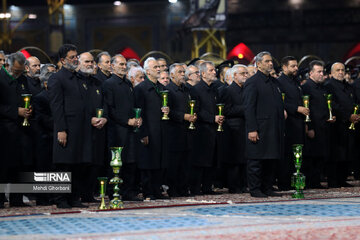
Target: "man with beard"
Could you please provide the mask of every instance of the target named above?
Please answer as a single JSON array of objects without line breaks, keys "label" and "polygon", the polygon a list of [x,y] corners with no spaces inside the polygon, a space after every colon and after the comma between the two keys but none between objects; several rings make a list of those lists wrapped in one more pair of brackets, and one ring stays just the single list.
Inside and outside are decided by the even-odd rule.
[{"label": "man with beard", "polygon": [[141,126],[139,134],[141,139],[142,146],[139,147],[138,165],[141,170],[141,176],[144,198],[153,199],[162,199],[167,198],[161,194],[160,186],[162,185],[162,176],[165,164],[164,159],[164,152],[165,136],[164,122],[161,120],[163,113],[169,113],[169,107],[162,107],[162,98],[159,92],[163,90],[163,86],[158,81],[160,73],[160,68],[155,58],[149,57],[144,63],[144,69],[146,73],[145,80],[135,88],[136,107],[143,109],[141,113],[143,120],[143,125]]},{"label": "man with beard", "polygon": [[245,144],[246,135],[245,134],[244,105],[244,89],[243,87],[248,77],[247,67],[244,65],[238,64],[240,65],[235,65],[230,69],[233,80],[232,84],[224,90],[224,104],[225,102],[224,113],[226,120],[225,125],[228,125],[227,140],[228,140],[227,149],[230,156],[226,158],[228,182],[229,192],[232,193],[241,193],[247,191],[246,174]]},{"label": "man with beard", "polygon": [[111,65],[110,60],[111,62],[111,57],[109,53],[105,51],[100,53],[99,53],[96,58],[96,61],[98,69],[96,74],[95,77],[96,78],[102,82],[111,77]]},{"label": "man with beard", "polygon": [[334,120],[329,120],[329,110],[326,96],[327,92],[323,84],[324,82],[324,63],[315,59],[314,61],[310,62],[309,69],[309,78],[303,86],[303,93],[310,96],[310,100],[311,122],[306,125],[307,129],[305,141],[304,152],[303,171],[306,178],[306,187],[311,188],[323,188],[320,183],[320,177],[323,172],[324,164],[328,159],[330,155],[330,134],[332,126],[335,121],[336,117],[332,116]]},{"label": "man with beard", "polygon": [[196,66],[192,65],[191,65],[187,67],[185,73],[185,78],[187,79],[186,84],[187,87],[190,88],[196,85],[200,80],[200,74],[199,70]]},{"label": "man with beard", "polygon": [[33,96],[37,95],[42,90],[39,78],[40,74],[40,62],[38,58],[34,56],[28,57],[25,63],[26,76],[28,83],[28,85],[29,89]]},{"label": "man with beard", "polygon": [[200,66],[201,81],[191,89],[192,98],[196,101],[196,111],[198,118],[194,141],[194,149],[192,163],[192,168],[191,185],[190,190],[192,195],[199,195],[201,190],[203,194],[216,194],[212,189],[212,184],[214,176],[215,167],[218,167],[219,160],[222,155],[219,139],[217,137],[217,131],[216,131],[218,124],[223,124],[224,120],[224,116],[218,115],[216,89],[212,88],[212,84],[216,79],[216,73],[214,63],[205,60]]},{"label": "man with beard", "polygon": [[131,81],[133,87],[137,86],[139,84],[144,81],[145,77],[143,68],[142,68],[139,66],[135,67],[133,67],[129,70],[127,75],[127,79]]},{"label": "man with beard", "polygon": [[[134,110],[135,104],[135,97],[133,89],[133,85],[126,77],[126,60],[122,55],[118,54],[112,58],[111,63],[113,73],[112,77],[105,81],[103,88],[104,88],[105,102],[109,112],[108,137],[109,147],[120,146],[124,147],[122,154],[123,165],[121,169],[121,175],[124,182],[121,188],[122,199],[125,201],[141,201],[141,199],[137,197],[136,180],[137,171],[136,156],[137,155],[136,144],[137,136],[133,129],[140,127],[142,123],[142,118],[136,119]],[[133,67],[130,71],[134,71]]]},{"label": "man with beard", "polygon": [[189,150],[187,130],[190,122],[195,122],[197,116],[189,115],[189,100],[191,100],[190,91],[189,89],[185,87],[185,70],[182,65],[178,63],[174,63],[170,67],[171,82],[166,87],[169,91],[169,107],[172,109],[169,115],[170,119],[167,125],[168,142],[167,155],[167,182],[169,186],[169,190],[168,192],[170,197],[187,196],[189,191],[188,189],[189,185],[187,172],[190,167],[190,162],[188,158],[188,152]]},{"label": "man with beard", "polygon": [[288,117],[285,122],[285,146],[284,150],[285,154],[280,160],[277,167],[278,173],[278,189],[286,191],[291,189],[291,177],[293,170],[293,152],[292,148],[293,144],[304,144],[305,132],[305,124],[304,120],[306,115],[309,115],[309,108],[303,107],[303,102],[302,98],[303,94],[300,84],[296,77],[298,69],[297,60],[292,56],[287,56],[282,59],[281,63],[282,69],[282,73],[278,80],[281,92],[285,94],[284,103],[285,109],[288,115]]},{"label": "man with beard", "polygon": [[347,177],[351,160],[352,160],[354,148],[354,131],[349,129],[350,123],[357,123],[359,120],[359,115],[353,114],[355,101],[354,90],[351,85],[348,84],[345,79],[345,68],[344,64],[338,62],[331,65],[331,78],[326,82],[325,86],[328,92],[332,94],[333,98],[333,112],[337,117],[337,121],[335,122],[331,137],[331,157],[328,165],[329,169],[328,176],[328,187],[348,187],[353,186],[346,182]]},{"label": "man with beard", "polygon": [[[15,177],[19,172],[23,170],[22,156],[21,155],[23,150],[19,139],[22,135],[21,129],[23,120],[31,116],[32,112],[32,108],[26,109],[23,106],[23,102],[21,94],[28,94],[27,83],[26,79],[22,75],[24,71],[25,57],[21,52],[17,52],[10,55],[7,61],[9,65],[7,71],[3,66],[0,71],[0,150],[1,154],[0,183],[4,184],[14,182],[16,181]],[[13,207],[29,206],[23,203],[23,195],[18,193],[10,193],[9,205]],[[3,188],[0,194],[0,208],[4,208],[5,196]]]},{"label": "man with beard", "polygon": [[244,85],[245,113],[246,135],[247,133],[246,148],[246,156],[248,160],[248,184],[251,196],[256,197],[278,196],[280,195],[272,191],[272,187],[275,162],[282,157],[283,151],[284,123],[286,113],[282,102],[281,93],[276,80],[269,75],[273,67],[272,57],[269,52],[264,51],[259,53],[255,59],[258,69],[257,73],[246,81]]},{"label": "man with beard", "polygon": [[[88,108],[88,113],[91,118],[91,136],[92,140],[91,142],[92,156],[90,164],[82,164],[82,170],[88,174],[82,178],[83,182],[81,197],[82,202],[98,202],[94,198],[94,192],[98,182],[96,178],[100,173],[99,169],[104,166],[104,158],[106,149],[105,134],[105,129],[104,127],[107,121],[107,110],[104,106],[101,86],[102,82],[94,77],[94,70],[95,64],[93,56],[89,52],[85,52],[79,55],[79,67],[78,76],[82,85],[84,84],[87,86],[86,99]],[[99,117],[97,116],[96,109],[103,109],[103,116]]]},{"label": "man with beard", "polygon": [[60,194],[56,202],[58,208],[87,207],[80,202],[80,195],[82,187],[82,177],[87,174],[83,169],[83,164],[90,164],[92,161],[92,123],[91,119],[93,115],[90,112],[91,101],[89,98],[89,87],[87,83],[80,79],[75,71],[78,66],[78,61],[77,48],[73,45],[69,44],[65,44],[59,48],[59,58],[62,64],[62,68],[58,72],[51,75],[48,85],[51,109],[53,114],[54,122],[54,133],[53,162],[56,166],[57,171],[72,172],[72,192],[69,194]]}]

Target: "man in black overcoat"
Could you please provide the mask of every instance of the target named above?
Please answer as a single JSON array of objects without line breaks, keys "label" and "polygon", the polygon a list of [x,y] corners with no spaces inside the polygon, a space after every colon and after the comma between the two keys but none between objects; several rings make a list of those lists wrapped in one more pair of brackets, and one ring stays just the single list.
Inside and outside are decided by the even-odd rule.
[{"label": "man in black overcoat", "polygon": [[224,90],[224,104],[225,102],[224,113],[226,120],[225,124],[228,128],[227,148],[229,156],[224,160],[227,167],[227,175],[229,191],[231,193],[241,193],[247,191],[247,182],[245,150],[245,142],[246,136],[245,132],[244,101],[244,89],[243,87],[248,77],[248,71],[246,65],[234,65],[230,71],[233,78],[233,83]]},{"label": "man in black overcoat", "polygon": [[[81,81],[87,85],[87,105],[89,108],[89,112],[91,116],[91,134],[92,142],[91,140],[92,158],[90,164],[83,164],[82,170],[87,174],[83,176],[84,182],[81,193],[81,200],[84,202],[98,202],[94,198],[94,193],[98,188],[98,182],[97,177],[101,174],[100,170],[104,165],[104,160],[106,149],[106,133],[105,128],[107,121],[107,117],[108,111],[104,104],[102,90],[102,82],[94,77],[94,73],[95,63],[92,54],[88,52],[85,52],[79,55],[79,67],[78,76]],[[102,116],[97,117],[97,109],[102,109]]]},{"label": "man in black overcoat", "polygon": [[103,82],[112,76],[111,71],[111,57],[109,53],[105,51],[100,53],[96,56],[97,69],[97,73],[95,74],[95,78],[99,80],[103,83]]},{"label": "man in black overcoat", "polygon": [[282,73],[278,79],[279,85],[281,92],[285,94],[284,102],[286,113],[287,111],[288,116],[285,122],[285,139],[284,156],[278,160],[277,171],[278,186],[279,190],[284,190],[286,191],[291,189],[291,177],[294,170],[292,144],[304,144],[305,132],[305,116],[309,114],[309,108],[303,107],[303,102],[302,98],[303,94],[300,84],[296,77],[298,69],[297,59],[292,56],[288,56],[283,58],[281,62],[282,68]]},{"label": "man in black overcoat", "polygon": [[196,123],[196,130],[194,138],[194,145],[192,163],[191,185],[190,188],[191,194],[198,195],[202,192],[204,194],[212,194],[216,193],[212,189],[212,184],[214,180],[214,175],[215,168],[218,164],[223,154],[221,144],[218,140],[217,135],[217,128],[218,124],[223,124],[225,117],[218,115],[218,109],[216,105],[218,102],[216,91],[217,90],[210,85],[216,80],[216,73],[214,65],[212,62],[207,61],[200,64],[199,68],[201,77],[202,78],[199,83],[192,88],[191,93],[192,98],[196,101],[196,111],[198,119]]},{"label": "man in black overcoat", "polygon": [[346,182],[349,171],[350,164],[352,160],[354,148],[355,148],[354,143],[355,131],[349,129],[350,123],[357,123],[359,120],[359,115],[353,114],[356,101],[353,87],[346,82],[345,77],[345,69],[344,64],[338,62],[333,64],[331,68],[331,77],[325,84],[327,91],[333,95],[333,109],[334,113],[337,117],[337,119],[332,130],[331,141],[331,157],[328,166],[328,187],[345,187],[352,186]]},{"label": "man in black overcoat", "polygon": [[[0,162],[1,166],[0,171],[0,183],[15,183],[16,177],[23,169],[24,164],[22,160],[22,148],[20,140],[22,136],[21,128],[23,128],[22,123],[25,117],[29,118],[32,114],[32,109],[25,109],[21,94],[29,94],[26,78],[22,75],[24,71],[25,57],[21,52],[17,52],[10,55],[7,61],[9,65],[8,68],[8,72],[3,66],[0,71],[0,146],[1,158]],[[10,193],[9,205],[17,207],[28,206],[22,202],[23,195],[18,193]],[[4,208],[5,194],[0,192],[0,208]]]},{"label": "man in black overcoat", "polygon": [[82,207],[87,207],[80,202],[80,196],[84,175],[83,164],[91,164],[93,155],[92,146],[92,128],[91,119],[93,115],[91,111],[91,104],[88,83],[79,77],[75,71],[78,66],[78,60],[77,49],[74,45],[68,44],[64,44],[59,50],[59,57],[62,64],[62,68],[58,72],[51,75],[48,85],[51,109],[53,114],[54,124],[53,162],[56,166],[56,170],[61,171],[68,171],[72,173],[72,190],[71,194],[60,194],[56,203],[59,208]]},{"label": "man in black overcoat", "polygon": [[155,58],[149,57],[144,63],[144,69],[146,72],[146,79],[135,87],[135,96],[136,102],[135,106],[142,109],[142,116],[143,122],[139,133],[142,145],[139,146],[138,153],[138,165],[141,170],[141,179],[144,198],[155,199],[160,199],[167,198],[162,193],[160,188],[163,182],[162,178],[165,165],[165,151],[164,146],[166,142],[165,137],[166,137],[164,123],[162,119],[163,113],[169,113],[169,107],[163,107],[163,101],[160,93],[163,89],[163,87],[157,80],[160,74],[160,68]]},{"label": "man in black overcoat", "polygon": [[169,115],[170,119],[166,125],[167,129],[168,141],[168,154],[166,154],[167,158],[167,182],[169,186],[168,192],[170,197],[184,196],[188,195],[189,180],[187,172],[189,172],[190,168],[189,154],[188,129],[190,122],[195,122],[196,116],[190,115],[189,100],[191,100],[190,91],[185,85],[185,70],[182,65],[183,64],[175,63],[169,67],[170,72],[171,82],[166,87],[169,92],[169,106],[171,110]]},{"label": "man in black overcoat", "polygon": [[103,86],[105,98],[105,102],[109,112],[108,135],[108,143],[109,147],[113,147],[120,146],[124,147],[122,154],[122,159],[123,165],[121,169],[121,174],[123,181],[121,188],[123,200],[137,201],[141,200],[137,195],[136,177],[137,173],[136,155],[137,155],[136,141],[139,141],[134,131],[136,127],[140,127],[142,122],[142,118],[136,119],[134,110],[135,104],[135,96],[132,83],[126,78],[126,60],[122,55],[118,54],[112,58],[111,62],[113,73],[112,77],[104,82]]},{"label": "man in black overcoat", "polygon": [[272,58],[270,52],[262,52],[257,55],[255,60],[258,68],[257,73],[246,81],[244,86],[245,102],[245,113],[246,133],[247,137],[246,142],[246,156],[248,160],[248,184],[251,196],[256,197],[278,196],[279,194],[273,192],[272,189],[275,162],[282,157],[283,151],[284,123],[286,112],[284,108],[281,96],[281,92],[278,86],[277,80],[270,76],[270,73],[273,68]]},{"label": "man in black overcoat", "polygon": [[330,155],[330,142],[331,136],[330,134],[332,126],[336,118],[333,111],[332,112],[334,120],[329,120],[329,110],[326,96],[327,92],[324,86],[324,63],[315,59],[309,66],[309,78],[302,87],[304,95],[310,95],[310,104],[309,106],[311,114],[311,122],[307,124],[307,129],[303,154],[304,158],[303,165],[303,171],[306,178],[306,187],[311,188],[323,188],[320,183],[320,177],[324,172],[324,164],[327,163]]}]

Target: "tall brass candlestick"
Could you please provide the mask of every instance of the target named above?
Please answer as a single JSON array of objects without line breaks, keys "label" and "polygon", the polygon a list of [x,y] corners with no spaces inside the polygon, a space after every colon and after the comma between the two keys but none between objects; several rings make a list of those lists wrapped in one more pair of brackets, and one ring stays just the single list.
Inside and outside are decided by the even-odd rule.
[{"label": "tall brass candlestick", "polygon": [[[194,116],[194,112],[195,100],[191,100],[189,101],[190,111],[190,115],[193,116]],[[193,122],[191,122],[188,128],[192,130],[196,129],[195,128],[195,126]]]},{"label": "tall brass candlestick", "polygon": [[[136,119],[139,119],[141,114],[141,108],[134,108],[135,116]],[[138,132],[139,130],[139,128],[137,127],[135,127],[134,132]]]},{"label": "tall brass candlestick", "polygon": [[120,192],[119,186],[123,181],[119,177],[120,167],[122,166],[121,155],[121,154],[123,147],[111,147],[110,150],[111,150],[112,158],[110,165],[111,166],[113,170],[114,176],[110,181],[109,183],[114,185],[114,189],[113,198],[110,202],[110,209],[122,209],[123,207],[123,203],[120,199],[119,190]]},{"label": "tall brass candlestick", "polygon": [[303,190],[305,187],[305,177],[300,171],[300,170],[302,163],[302,153],[303,145],[301,144],[294,144],[293,146],[294,162],[296,170],[291,179],[291,186],[295,188],[296,191],[295,192],[292,196],[293,198],[300,199],[304,198]]},{"label": "tall brass candlestick", "polygon": [[[355,105],[354,107],[354,111],[353,114],[357,114],[358,112],[359,105]],[[355,123],[352,122],[349,128],[351,130],[355,130]]]},{"label": "tall brass candlestick", "polygon": [[331,121],[335,119],[333,119],[332,110],[332,103],[331,105],[332,101],[332,94],[326,94],[327,103],[329,111],[329,119],[327,120]]},{"label": "tall brass candlestick", "polygon": [[[29,109],[30,105],[30,101],[32,96],[32,94],[24,94],[20,95],[22,96],[24,103],[24,107],[25,109]],[[27,117],[25,117],[23,122],[22,125],[23,126],[30,126],[30,124]]]},{"label": "tall brass candlestick", "polygon": [[106,177],[99,177],[97,178],[100,184],[100,192],[101,202],[98,208],[99,209],[103,210],[105,209],[109,209],[106,206],[105,201],[106,187],[108,178]]},{"label": "tall brass candlestick", "polygon": [[[160,91],[161,97],[162,95],[163,102],[162,107],[167,107],[168,105],[168,95],[169,91],[167,90],[163,90],[165,91]],[[164,113],[162,119],[163,120],[169,120],[168,114]]]},{"label": "tall brass candlestick", "polygon": [[[218,108],[218,114],[219,116],[223,116],[223,111],[224,105],[225,104],[221,103],[216,105]],[[217,131],[220,132],[224,131],[222,125],[223,124],[218,124],[218,126]]]},{"label": "tall brass candlestick", "polygon": [[103,109],[99,108],[96,108],[96,117],[98,118],[102,118],[103,114]]},{"label": "tall brass candlestick", "polygon": [[[309,108],[309,97],[310,99],[309,95],[305,95],[301,98],[303,98],[303,103],[304,107]],[[310,116],[308,115],[306,115],[305,122],[311,122]]]}]

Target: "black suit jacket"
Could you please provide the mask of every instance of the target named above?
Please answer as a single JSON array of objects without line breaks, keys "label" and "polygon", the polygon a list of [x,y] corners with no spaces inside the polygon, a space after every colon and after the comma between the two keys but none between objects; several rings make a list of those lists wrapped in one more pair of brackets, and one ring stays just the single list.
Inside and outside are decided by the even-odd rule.
[{"label": "black suit jacket", "polygon": [[[257,73],[248,79],[244,85],[245,101],[246,140],[246,153],[248,159],[280,159],[283,153],[284,121],[284,108],[281,96],[281,92],[278,86],[277,80],[271,76],[267,76],[260,71],[257,71]],[[256,143],[252,143],[247,137],[248,133],[253,131],[257,131],[260,139]]]}]

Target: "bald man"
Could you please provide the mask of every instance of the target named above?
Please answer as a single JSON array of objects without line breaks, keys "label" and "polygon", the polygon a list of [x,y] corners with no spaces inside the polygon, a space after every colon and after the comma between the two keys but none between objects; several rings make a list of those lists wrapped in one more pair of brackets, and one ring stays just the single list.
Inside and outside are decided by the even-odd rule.
[{"label": "bald man", "polygon": [[40,61],[37,57],[33,56],[30,56],[25,62],[25,66],[26,76],[28,84],[29,89],[33,96],[34,96],[41,92],[42,88],[41,87],[39,76],[40,76],[40,65],[41,65]]},{"label": "bald man", "polygon": [[346,187],[353,186],[346,182],[347,177],[351,161],[353,157],[354,143],[354,131],[349,129],[350,123],[356,123],[360,120],[358,114],[353,114],[354,108],[356,101],[353,87],[345,81],[345,68],[344,64],[337,62],[332,65],[331,70],[331,79],[324,85],[329,93],[333,94],[333,112],[337,117],[337,119],[332,130],[331,141],[332,146],[331,149],[332,151],[329,165],[328,181],[329,187]]}]

